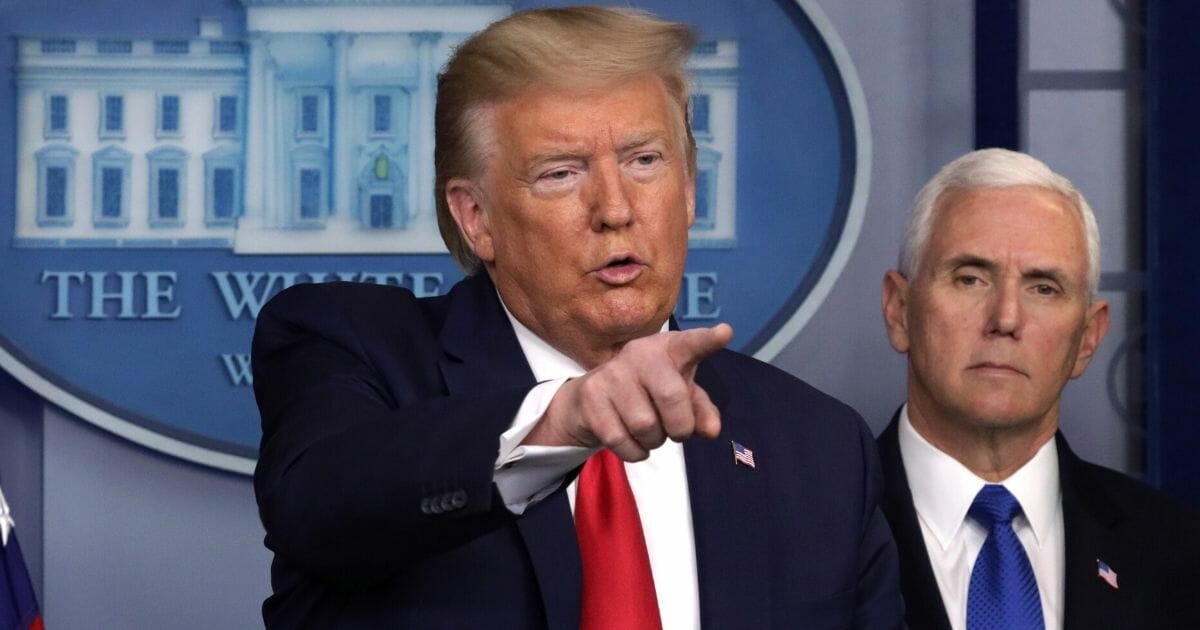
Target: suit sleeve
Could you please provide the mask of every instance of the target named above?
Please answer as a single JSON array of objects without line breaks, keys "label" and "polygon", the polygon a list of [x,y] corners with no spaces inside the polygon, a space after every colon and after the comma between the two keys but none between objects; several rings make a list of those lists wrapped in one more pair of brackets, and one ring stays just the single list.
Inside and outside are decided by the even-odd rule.
[{"label": "suit sleeve", "polygon": [[864,477],[864,523],[859,550],[858,581],[855,600],[855,627],[865,629],[904,628],[904,603],[900,588],[898,551],[890,529],[882,512],[883,476],[874,440],[865,424],[859,421],[860,445],[866,470]]},{"label": "suit sleeve", "polygon": [[[508,523],[513,518],[495,492],[492,479],[499,435],[507,427],[528,390],[520,388],[461,396],[447,396],[437,366],[440,350],[410,294],[395,294],[396,302],[352,311],[336,303],[347,297],[329,287],[307,286],[282,292],[260,313],[252,349],[255,391],[262,417],[263,437],[254,485],[268,545],[277,558],[309,574],[339,583],[362,584],[382,579],[408,563],[417,562]],[[400,329],[404,334],[373,333]]]}]

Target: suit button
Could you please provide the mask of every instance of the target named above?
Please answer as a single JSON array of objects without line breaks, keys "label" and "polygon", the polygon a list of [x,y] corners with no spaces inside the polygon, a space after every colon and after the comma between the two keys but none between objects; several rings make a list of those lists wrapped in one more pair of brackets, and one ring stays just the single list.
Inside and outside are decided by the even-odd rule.
[{"label": "suit button", "polygon": [[440,514],[445,511],[442,505],[436,497],[430,497],[429,500],[429,509],[432,514]]},{"label": "suit button", "polygon": [[443,512],[450,512],[458,508],[453,503],[452,494],[448,493],[442,495],[440,501],[440,506]]},{"label": "suit button", "polygon": [[456,490],[451,496],[451,501],[454,508],[457,509],[464,507],[466,505],[468,496],[464,490]]},{"label": "suit button", "polygon": [[421,502],[420,509],[422,513],[427,515],[431,513],[431,508],[430,501],[428,497],[422,498]]}]

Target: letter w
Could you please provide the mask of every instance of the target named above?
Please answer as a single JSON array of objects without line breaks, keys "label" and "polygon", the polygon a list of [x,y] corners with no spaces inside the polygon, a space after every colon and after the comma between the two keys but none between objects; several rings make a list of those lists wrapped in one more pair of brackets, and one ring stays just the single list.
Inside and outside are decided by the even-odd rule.
[{"label": "letter w", "polygon": [[232,385],[236,386],[245,385],[253,385],[253,378],[250,355],[245,353],[237,354],[221,354],[220,356],[226,369]]},{"label": "letter w", "polygon": [[[210,272],[216,282],[232,319],[237,320],[245,313],[250,319],[256,319],[259,312],[267,300],[273,293],[276,283],[282,280],[284,289],[294,283],[298,274],[294,273],[236,272]],[[236,281],[237,289],[230,284],[230,276]],[[259,287],[261,280],[265,277],[266,281]]]}]

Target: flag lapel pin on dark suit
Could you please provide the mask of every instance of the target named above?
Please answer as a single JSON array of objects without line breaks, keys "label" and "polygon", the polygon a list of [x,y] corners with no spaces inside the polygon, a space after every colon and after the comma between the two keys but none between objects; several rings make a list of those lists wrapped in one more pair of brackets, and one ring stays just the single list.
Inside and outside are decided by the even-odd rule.
[{"label": "flag lapel pin on dark suit", "polygon": [[1115,590],[1119,589],[1117,577],[1117,572],[1111,568],[1108,564],[1097,558],[1097,577],[1102,580]]},{"label": "flag lapel pin on dark suit", "polygon": [[741,444],[735,441],[731,441],[731,444],[735,465],[742,465],[754,469],[756,465],[753,451]]}]

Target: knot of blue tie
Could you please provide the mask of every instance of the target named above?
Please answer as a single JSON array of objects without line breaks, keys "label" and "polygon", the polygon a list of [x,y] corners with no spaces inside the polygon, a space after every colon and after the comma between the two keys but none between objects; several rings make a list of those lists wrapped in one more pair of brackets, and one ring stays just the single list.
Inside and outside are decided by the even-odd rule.
[{"label": "knot of blue tie", "polygon": [[967,630],[1004,629],[1044,629],[1044,621],[1036,578],[1024,549],[1011,526],[1012,519],[1022,512],[1019,501],[1002,485],[990,484],[984,486],[977,495],[968,512],[969,516],[989,531],[971,573],[967,604]]},{"label": "knot of blue tie", "polygon": [[968,514],[970,516],[988,530],[1000,525],[1011,527],[1011,521],[1022,512],[1019,501],[1003,485],[995,484],[990,484],[984,486],[977,495],[969,509]]}]

